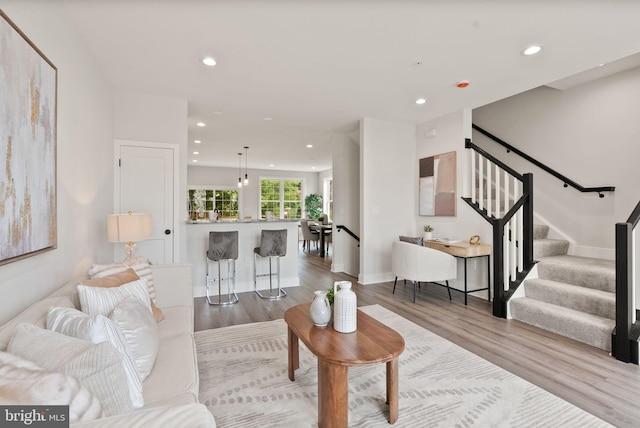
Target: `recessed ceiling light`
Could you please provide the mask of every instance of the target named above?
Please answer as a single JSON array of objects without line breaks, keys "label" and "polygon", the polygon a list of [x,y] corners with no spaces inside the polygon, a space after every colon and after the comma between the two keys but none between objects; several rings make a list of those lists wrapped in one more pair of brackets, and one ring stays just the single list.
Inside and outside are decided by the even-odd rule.
[{"label": "recessed ceiling light", "polygon": [[271,121],[274,119],[271,117],[264,117],[264,120],[267,121]]},{"label": "recessed ceiling light", "polygon": [[198,122],[195,124],[199,127],[204,127],[207,125],[203,122]]},{"label": "recessed ceiling light", "polygon": [[274,167],[276,165],[274,164],[269,164],[270,167]]},{"label": "recessed ceiling light", "polygon": [[538,53],[542,50],[542,46],[538,45],[532,45],[524,50],[522,53],[523,55],[527,56],[534,55]]},{"label": "recessed ceiling light", "polygon": [[424,98],[418,98],[415,102],[416,104],[421,105],[426,103],[426,99]]},{"label": "recessed ceiling light", "polygon": [[311,148],[314,146],[311,144],[307,144],[306,146],[307,148]]},{"label": "recessed ceiling light", "polygon": [[210,57],[205,57],[202,61],[205,65],[210,66],[215,66],[216,64],[216,62],[214,58]]},{"label": "recessed ceiling light", "polygon": [[199,161],[197,159],[193,159],[192,161],[193,163],[197,163]]},{"label": "recessed ceiling light", "polygon": [[196,144],[200,144],[201,142],[201,140],[194,140],[195,145]]},{"label": "recessed ceiling light", "polygon": [[198,155],[200,153],[198,151],[194,151],[193,153],[194,155]]},{"label": "recessed ceiling light", "polygon": [[222,115],[222,112],[220,111],[213,111],[212,114],[215,115]]},{"label": "recessed ceiling light", "polygon": [[314,170],[317,168],[314,166],[312,166],[311,169]]}]

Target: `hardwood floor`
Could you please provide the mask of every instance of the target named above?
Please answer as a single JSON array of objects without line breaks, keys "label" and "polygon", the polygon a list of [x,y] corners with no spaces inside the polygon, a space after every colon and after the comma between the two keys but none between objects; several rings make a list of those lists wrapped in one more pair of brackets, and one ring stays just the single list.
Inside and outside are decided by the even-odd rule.
[{"label": "hardwood floor", "polygon": [[619,362],[601,350],[514,320],[508,320],[492,317],[490,304],[486,301],[469,295],[468,306],[464,306],[463,295],[452,289],[453,302],[448,300],[446,288],[434,284],[422,285],[415,304],[412,303],[412,287],[398,282],[396,293],[392,294],[393,282],[362,286],[354,278],[341,273],[330,273],[331,257],[321,258],[315,253],[310,254],[299,251],[299,271],[301,286],[287,289],[288,296],[276,301],[261,300],[254,292],[239,294],[240,302],[230,307],[217,307],[208,305],[205,298],[195,298],[195,330],[201,330],[282,318],[286,309],[297,304],[311,301],[315,290],[328,289],[336,280],[350,280],[358,297],[358,306],[378,304],[400,315],[483,358],[597,416],[615,426],[626,427],[640,426],[640,406],[637,399],[640,388],[640,366]]}]

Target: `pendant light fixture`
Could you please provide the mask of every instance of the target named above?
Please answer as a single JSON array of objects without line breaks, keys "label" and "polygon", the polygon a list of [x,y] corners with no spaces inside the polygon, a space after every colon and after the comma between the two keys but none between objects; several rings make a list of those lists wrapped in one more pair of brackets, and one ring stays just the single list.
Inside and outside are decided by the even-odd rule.
[{"label": "pendant light fixture", "polygon": [[244,182],[244,186],[248,186],[249,184],[248,173],[247,169],[248,159],[248,146],[244,146],[245,152],[245,169]]},{"label": "pendant light fixture", "polygon": [[242,153],[239,152],[238,154],[239,158],[239,173],[238,184],[238,188],[242,188],[242,180],[241,173],[242,175],[241,168],[241,159]]}]

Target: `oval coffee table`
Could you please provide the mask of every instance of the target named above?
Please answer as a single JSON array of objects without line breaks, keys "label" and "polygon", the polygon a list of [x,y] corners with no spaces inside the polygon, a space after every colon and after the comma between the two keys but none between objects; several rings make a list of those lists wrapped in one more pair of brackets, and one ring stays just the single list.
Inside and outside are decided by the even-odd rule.
[{"label": "oval coffee table", "polygon": [[394,424],[398,417],[398,358],[405,348],[404,339],[395,331],[359,310],[357,312],[357,330],[352,333],[340,333],[334,330],[330,323],[327,327],[316,327],[311,320],[309,313],[310,303],[293,306],[285,312],[284,318],[288,326],[288,374],[291,381],[295,380],[295,369],[299,368],[299,348],[298,339],[302,340],[309,349],[318,359],[318,423],[320,428],[348,427],[348,366],[366,366],[386,363],[386,401],[389,406],[389,423]]}]

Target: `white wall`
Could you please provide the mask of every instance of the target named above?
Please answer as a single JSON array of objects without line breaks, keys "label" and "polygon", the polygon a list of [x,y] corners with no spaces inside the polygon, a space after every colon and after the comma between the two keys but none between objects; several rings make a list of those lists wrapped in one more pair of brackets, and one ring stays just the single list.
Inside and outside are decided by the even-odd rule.
[{"label": "white wall", "polygon": [[415,233],[417,171],[415,125],[364,118],[360,124],[360,229],[361,236],[359,282],[363,284],[375,283],[392,280],[390,251],[393,240],[397,240],[399,235],[409,235]]},{"label": "white wall", "polygon": [[187,209],[186,204],[179,204],[180,201],[184,201],[187,189],[187,164],[188,109],[187,101],[183,99],[176,99],[117,91],[115,97],[114,131],[115,139],[162,143],[178,144],[179,148],[178,170],[174,172],[178,180],[179,194],[174,196],[174,200],[178,205],[174,211],[175,218],[174,237],[177,243],[177,252],[174,256],[174,261],[178,263],[186,261],[186,228]]},{"label": "white wall", "polygon": [[63,6],[56,2],[0,1],[0,7],[43,53],[54,63],[58,70],[57,159],[57,203],[58,249],[0,267],[0,323],[8,320],[34,301],[41,298],[68,281],[83,276],[94,261],[112,257],[112,247],[106,241],[105,216],[111,212],[113,200],[113,169],[110,161],[113,151],[113,91],[93,59],[91,54],[65,14]]},{"label": "white wall", "polygon": [[[492,244],[492,231],[489,223],[484,220],[465,202],[461,198],[465,193],[467,172],[466,167],[467,152],[464,148],[464,140],[471,133],[470,111],[464,110],[416,126],[417,155],[415,160],[417,166],[419,159],[456,150],[457,164],[456,200],[457,212],[455,217],[442,217],[420,216],[416,205],[414,221],[415,229],[410,236],[423,236],[423,225],[430,224],[434,227],[433,237],[449,237],[459,239],[466,242],[473,235],[480,235],[482,243]],[[468,289],[482,288],[487,286],[487,260],[483,258],[468,260]],[[457,280],[450,281],[450,286],[460,290],[464,290],[464,262],[459,259]],[[417,169],[415,175],[415,201],[419,196]],[[478,292],[478,297],[487,298],[487,291]]]},{"label": "white wall", "polygon": [[[360,173],[359,160],[360,150],[359,145],[345,134],[334,134],[331,141],[332,155],[334,198],[334,213],[333,224],[338,225],[343,225],[350,229],[355,235],[361,236],[360,221]],[[332,239],[333,245],[332,265],[331,270],[335,272],[344,272],[352,276],[358,277],[360,270],[360,249],[357,242],[345,232],[334,230]]]},{"label": "white wall", "polygon": [[636,166],[640,155],[640,128],[637,123],[640,110],[640,67],[562,91],[545,87],[541,87],[473,110],[473,122],[585,187],[604,186],[616,186],[615,192],[600,199],[594,194],[582,194],[571,188],[563,188],[563,183],[516,156],[507,153],[475,131],[472,140],[522,173],[530,172],[534,174],[534,211],[578,244],[572,250],[581,255],[613,255],[614,223],[626,220],[640,197],[637,186],[640,181],[640,169]]},{"label": "white wall", "polygon": [[[251,184],[247,187],[241,189],[239,197],[240,199],[239,208],[243,216],[252,216],[254,219],[259,217],[259,202],[260,198],[259,187],[259,179],[264,178],[298,178],[303,180],[303,201],[305,196],[311,193],[318,193],[318,173],[289,171],[272,170],[248,169],[248,177]],[[238,175],[238,169],[234,168],[223,168],[217,167],[195,166],[187,166],[187,181],[189,186],[197,185],[216,186],[227,186],[237,189]],[[185,207],[187,198],[185,189],[184,196],[181,200],[184,201]],[[244,175],[244,168],[241,173]]]}]

